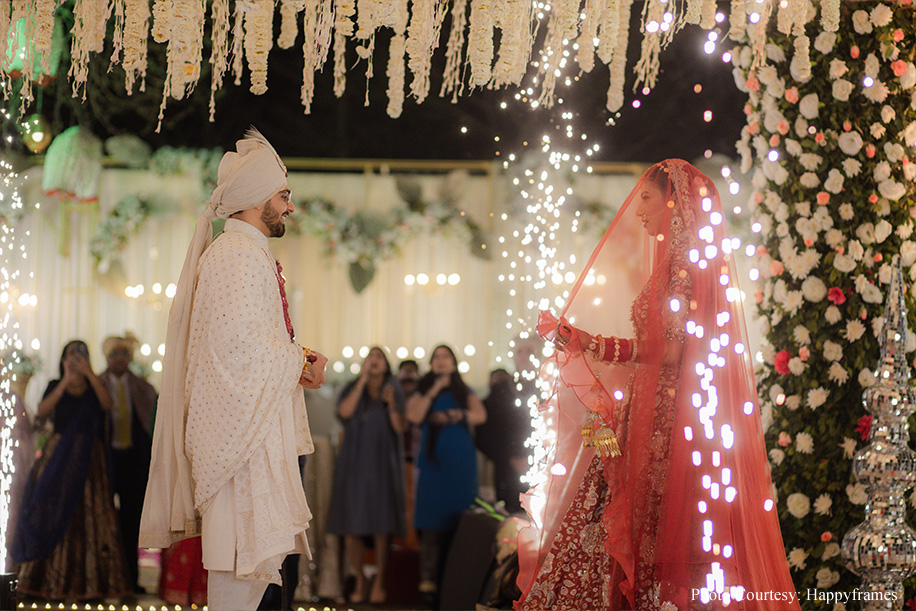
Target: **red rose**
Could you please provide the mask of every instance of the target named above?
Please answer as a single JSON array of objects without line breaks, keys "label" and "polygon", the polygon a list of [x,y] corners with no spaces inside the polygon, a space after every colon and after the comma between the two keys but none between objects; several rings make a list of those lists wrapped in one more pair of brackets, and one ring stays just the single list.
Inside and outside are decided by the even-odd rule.
[{"label": "red rose", "polygon": [[901,60],[897,60],[891,63],[891,67],[896,77],[900,77],[904,75],[907,71],[907,65],[905,61]]},{"label": "red rose", "polygon": [[845,294],[842,289],[837,287],[833,287],[829,289],[827,299],[835,305],[840,305],[846,302]]},{"label": "red rose", "polygon": [[853,59],[854,59],[858,58],[860,54],[860,50],[857,46],[853,46],[850,50],[850,54]]},{"label": "red rose", "polygon": [[874,193],[869,196],[868,201],[873,204],[877,203],[878,201],[878,196]]},{"label": "red rose", "polygon": [[830,531],[825,531],[821,536],[821,541],[824,542],[828,542],[833,538],[832,533],[828,532]]},{"label": "red rose", "polygon": [[869,436],[872,421],[873,417],[870,415],[865,415],[860,418],[857,422],[856,430],[861,440],[867,440]]},{"label": "red rose", "polygon": [[783,375],[789,374],[788,363],[791,358],[789,351],[783,350],[775,355],[774,366],[778,374]]},{"label": "red rose", "polygon": [[820,191],[816,196],[816,200],[818,205],[825,205],[829,202],[830,198],[830,194],[824,191]]}]

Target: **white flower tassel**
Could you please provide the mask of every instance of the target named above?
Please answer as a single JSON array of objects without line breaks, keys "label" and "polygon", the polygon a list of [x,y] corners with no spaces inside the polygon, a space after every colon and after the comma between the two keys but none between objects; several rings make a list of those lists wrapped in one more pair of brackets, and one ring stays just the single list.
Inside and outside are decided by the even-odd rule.
[{"label": "white flower tassel", "polygon": [[352,19],[356,9],[355,0],[335,0],[334,45],[334,64],[333,68],[334,84],[334,93],[337,98],[341,97],[345,91],[346,81],[346,39],[353,34],[354,26]]},{"label": "white flower tassel", "polygon": [[306,115],[310,113],[315,86],[315,73],[325,64],[331,44],[333,21],[333,0],[309,0],[304,7],[303,20],[303,84],[301,90],[301,101]]},{"label": "white flower tassel", "polygon": [[493,42],[493,18],[491,12],[491,0],[473,0],[471,4],[471,11],[468,38],[468,61],[471,74],[470,78],[472,86],[483,87],[491,79],[491,67],[494,49]]},{"label": "white flower tassel", "polygon": [[[69,73],[72,82],[74,98],[88,79],[89,57],[90,52],[101,52],[104,47],[104,41],[107,21],[110,15],[111,6],[107,0],[76,0],[74,7],[74,24],[72,30],[72,44],[71,53],[72,61]],[[85,89],[81,98],[85,101]]]},{"label": "white flower tassel", "polygon": [[[622,16],[621,8],[622,0],[606,0],[606,4],[601,21],[600,29],[598,35],[599,40],[597,53],[599,58],[604,64],[608,65],[612,62],[614,54],[618,44],[618,37],[620,34],[620,27]],[[629,8],[625,17],[629,20]]]},{"label": "white flower tassel", "polygon": [[716,0],[703,0],[701,12],[701,18],[699,24],[702,29],[707,30],[711,30],[716,26],[716,22],[715,18],[716,14]]},{"label": "white flower tassel", "polygon": [[794,43],[795,60],[797,64],[797,75],[799,82],[807,82],[811,77],[810,42],[804,31],[804,26],[800,24],[795,27],[796,36]]},{"label": "white flower tassel", "polygon": [[740,40],[745,34],[747,17],[745,4],[745,0],[731,0],[729,16],[729,30],[728,35],[731,40]]},{"label": "white flower tassel", "polygon": [[149,3],[145,0],[126,0],[123,40],[123,57],[122,66],[125,72],[125,84],[128,94],[132,94],[135,82],[139,79],[139,91],[145,91],[145,82],[147,67],[147,63],[150,11]]},{"label": "white flower tassel", "polygon": [[610,65],[610,80],[607,103],[607,109],[611,112],[615,112],[621,108],[624,101],[624,88],[626,76],[626,56],[628,43],[630,16],[633,0],[619,0],[619,22],[620,26],[612,61]]},{"label": "white flower tassel", "polygon": [[261,95],[267,91],[268,54],[273,42],[273,24],[274,4],[273,0],[253,0],[245,14],[245,36],[244,40],[245,54],[250,74],[250,91],[256,95]]},{"label": "white flower tassel", "polygon": [[397,8],[397,20],[393,27],[394,33],[389,46],[389,57],[386,72],[388,79],[388,85],[387,94],[388,98],[387,113],[391,118],[398,118],[402,113],[405,94],[406,56],[406,44],[405,33],[409,17],[407,0],[397,0],[393,3]]},{"label": "white flower tassel", "polygon": [[247,6],[244,2],[236,2],[233,18],[231,52],[232,59],[231,70],[234,77],[234,84],[237,86],[241,85],[241,79],[244,68],[244,28]]},{"label": "white flower tassel", "polygon": [[203,0],[172,0],[170,28],[168,33],[167,72],[156,132],[160,130],[168,97],[181,100],[194,89],[199,79],[203,44],[203,29],[205,8]]},{"label": "white flower tassel", "polygon": [[[499,10],[494,15],[494,25],[501,30],[500,46],[489,87],[496,88],[508,85],[516,85],[520,84],[527,70],[532,46],[531,26],[534,6],[530,0],[503,0]],[[591,0],[597,3],[604,0]]]},{"label": "white flower tassel", "polygon": [[408,58],[408,66],[413,76],[410,87],[411,93],[419,103],[425,100],[429,92],[430,82],[431,58],[438,44],[442,25],[447,7],[447,0],[413,0],[411,15],[407,31],[406,51]]},{"label": "white flower tassel", "polygon": [[837,32],[839,25],[841,0],[821,0],[820,4],[821,8],[821,25],[823,30],[827,32]]},{"label": "white flower tassel", "polygon": [[576,60],[582,72],[590,73],[595,63],[595,41],[598,37],[598,30],[606,9],[606,0],[586,0],[579,36],[576,42],[578,49]]},{"label": "white flower tassel", "polygon": [[152,12],[153,18],[153,22],[151,34],[155,42],[162,43],[166,42],[169,36],[172,5],[172,0],[154,0]]},{"label": "white flower tassel", "polygon": [[277,39],[277,44],[280,48],[287,49],[292,47],[298,34],[298,13],[302,11],[306,5],[306,0],[281,0],[280,5],[281,26],[279,35]]},{"label": "white flower tassel", "polygon": [[572,40],[576,38],[579,14],[579,0],[559,0],[554,4],[555,10],[549,23],[545,43],[546,54],[548,59],[542,66],[540,73],[543,74],[543,82],[538,101],[540,105],[551,108],[554,102],[557,73],[564,57],[563,50],[563,40]]},{"label": "white flower tassel", "polygon": [[461,78],[462,52],[465,40],[465,26],[467,18],[467,0],[454,0],[451,16],[452,23],[446,50],[446,63],[443,80],[439,95],[445,98],[448,94],[452,94],[452,102],[457,102],[457,97],[463,93],[463,85]]},{"label": "white flower tassel", "polygon": [[[9,32],[11,25],[12,7],[10,2],[0,2],[0,32]],[[9,36],[0,36],[0,57],[7,57],[7,51],[9,40]],[[11,81],[11,79],[3,78],[4,88],[8,88]]]},{"label": "white flower tassel", "polygon": [[210,59],[211,69],[211,93],[209,103],[209,119],[212,123],[215,119],[215,94],[221,88],[223,79],[228,69],[230,15],[229,0],[213,0],[211,6],[211,37],[212,43]]},{"label": "white flower tassel", "polygon": [[53,37],[54,25],[54,15],[56,7],[56,2],[46,0],[41,2],[40,0],[35,3],[35,24],[32,37],[30,35],[30,40],[34,41],[34,53],[40,56],[41,68],[42,74],[49,75],[50,71],[50,60]]},{"label": "white flower tassel", "polygon": [[701,19],[703,0],[687,0],[687,6],[685,14],[685,19],[686,23],[695,25],[700,23]]},{"label": "white flower tassel", "polygon": [[[660,67],[659,55],[662,49],[666,47],[675,34],[684,24],[684,14],[678,14],[678,7],[677,3],[662,2],[658,0],[648,0],[644,5],[642,17],[642,30],[646,33],[643,38],[641,48],[641,56],[636,66],[637,79],[635,85],[638,89],[642,84],[654,89]],[[660,27],[654,34],[648,31],[647,24],[654,22],[659,25],[666,21],[669,25],[663,31]],[[673,18],[665,19],[665,14],[672,14]]]}]

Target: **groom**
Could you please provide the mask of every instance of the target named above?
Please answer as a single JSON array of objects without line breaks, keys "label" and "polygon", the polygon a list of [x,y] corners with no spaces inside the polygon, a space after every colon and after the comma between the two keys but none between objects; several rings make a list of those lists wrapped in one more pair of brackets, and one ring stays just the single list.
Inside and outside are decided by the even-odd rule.
[{"label": "groom", "polygon": [[[309,553],[305,533],[311,517],[298,471],[298,456],[313,451],[301,388],[319,388],[324,380],[325,357],[296,344],[286,298],[282,269],[268,249],[269,238],[283,237],[286,217],[294,211],[285,166],[267,140],[252,128],[220,162],[217,185],[206,213],[199,219],[170,314],[162,392],[156,426],[151,470],[141,530],[141,545],[163,547],[180,538],[202,534],[203,566],[209,571],[208,606],[212,611],[256,609],[268,583],[280,583],[279,568],[287,553]],[[227,218],[224,232],[209,246],[211,218]]]}]

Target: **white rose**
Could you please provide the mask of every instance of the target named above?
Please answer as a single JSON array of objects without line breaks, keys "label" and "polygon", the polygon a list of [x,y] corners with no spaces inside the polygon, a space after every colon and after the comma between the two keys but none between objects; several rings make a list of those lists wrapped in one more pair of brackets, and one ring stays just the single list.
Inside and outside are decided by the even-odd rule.
[{"label": "white rose", "polygon": [[884,152],[889,162],[895,163],[903,159],[905,151],[904,147],[898,143],[888,142],[884,144]]},{"label": "white rose", "polygon": [[771,401],[775,403],[780,395],[784,395],[784,389],[778,384],[774,384],[770,387],[769,396]]},{"label": "white rose", "polygon": [[863,484],[861,483],[847,485],[846,492],[849,499],[853,504],[860,505],[866,503],[868,500],[868,495]]},{"label": "white rose", "polygon": [[872,244],[875,240],[874,225],[871,223],[862,223],[856,230],[856,234],[861,242],[866,245]]},{"label": "white rose", "polygon": [[855,318],[847,322],[847,324],[844,336],[850,342],[855,342],[864,334],[866,329],[863,323]]},{"label": "white rose", "polygon": [[840,206],[839,210],[840,216],[844,220],[851,220],[854,215],[854,210],[850,203],[845,203]]},{"label": "white rose", "polygon": [[896,228],[895,233],[903,240],[907,240],[912,235],[913,231],[913,222],[907,222],[907,223],[900,225]]},{"label": "white rose", "polygon": [[886,161],[881,161],[875,165],[873,173],[876,182],[880,182],[885,180],[889,178],[891,173],[891,169],[890,164]]},{"label": "white rose", "polygon": [[842,243],[844,239],[844,236],[842,232],[836,229],[831,229],[826,232],[825,236],[825,240],[830,247],[834,248]]},{"label": "white rose", "polygon": [[798,116],[795,122],[794,127],[796,135],[800,138],[805,138],[809,135],[807,130],[809,126],[807,121],[802,117]]},{"label": "white rose", "polygon": [[845,154],[851,156],[857,155],[863,146],[863,141],[861,135],[855,131],[849,131],[840,135],[838,139],[838,145]]},{"label": "white rose", "polygon": [[881,110],[881,118],[884,123],[887,123],[894,120],[896,117],[896,113],[895,109],[890,106],[885,105]]},{"label": "white rose", "polygon": [[854,177],[858,175],[861,169],[861,164],[857,159],[848,158],[843,161],[842,168],[843,166],[844,171],[849,178]]},{"label": "white rose", "polygon": [[858,10],[853,13],[853,25],[857,34],[867,34],[871,33],[873,29],[867,12],[863,10]]},{"label": "white rose", "polygon": [[799,112],[807,119],[813,119],[818,117],[819,111],[819,102],[817,94],[811,93],[802,98],[799,103]]},{"label": "white rose", "polygon": [[789,229],[788,225],[785,223],[779,223],[776,227],[776,235],[779,237],[784,237],[788,235]]},{"label": "white rose", "polygon": [[789,210],[788,206],[784,203],[780,203],[775,212],[774,213],[774,218],[779,222],[784,222],[788,219],[789,215]]},{"label": "white rose", "polygon": [[825,312],[825,320],[830,324],[835,324],[841,320],[842,316],[839,309],[835,305],[830,305]]},{"label": "white rose", "polygon": [[749,89],[747,88],[746,83],[747,77],[745,73],[742,69],[738,67],[733,67],[732,72],[733,78],[737,89],[744,93],[749,93]]},{"label": "white rose", "polygon": [[883,328],[884,322],[885,320],[883,316],[875,317],[872,321],[872,330],[873,334],[876,338],[880,335]]},{"label": "white rose", "polygon": [[829,70],[829,77],[834,80],[839,78],[843,76],[849,70],[845,62],[839,59],[834,59],[830,61]]},{"label": "white rose", "polygon": [[836,40],[836,34],[832,32],[825,32],[820,33],[816,38],[814,44],[815,49],[826,55],[832,51]]},{"label": "white rose", "polygon": [[893,226],[886,220],[882,219],[875,227],[875,239],[876,243],[882,243],[893,231]]},{"label": "white rose", "polygon": [[883,4],[879,4],[871,11],[870,18],[871,22],[876,26],[881,27],[887,25],[891,22],[893,15],[892,10]]},{"label": "white rose", "polygon": [[829,361],[838,361],[843,358],[843,350],[841,345],[830,340],[825,340],[823,350],[824,358]]},{"label": "white rose", "polygon": [[842,173],[837,169],[834,168],[829,171],[828,177],[824,184],[825,189],[830,192],[836,194],[843,190],[844,177]]},{"label": "white rose", "polygon": [[823,159],[821,156],[813,153],[805,153],[799,156],[799,161],[806,170],[810,172],[816,171]]},{"label": "white rose", "polygon": [[883,296],[879,288],[873,284],[869,283],[863,287],[861,291],[859,291],[864,302],[871,303],[883,303]]},{"label": "white rose", "polygon": [[827,207],[818,207],[817,211],[814,213],[814,217],[817,219],[820,224],[822,229],[828,229],[833,227],[834,223],[833,218],[830,212]]},{"label": "white rose", "polygon": [[809,391],[807,397],[807,406],[813,410],[824,404],[829,396],[829,392],[822,387],[818,387]]},{"label": "white rose", "polygon": [[909,268],[916,260],[916,243],[910,240],[905,240],[901,245],[900,252],[902,265]]},{"label": "white rose", "polygon": [[822,589],[827,589],[833,586],[839,581],[840,577],[839,573],[831,570],[825,567],[819,570],[816,574],[817,584],[817,588]]},{"label": "white rose", "polygon": [[834,557],[838,556],[841,552],[839,544],[835,543],[830,543],[826,546],[822,556],[822,560],[827,560]]},{"label": "white rose", "polygon": [[759,82],[764,85],[768,85],[778,78],[778,73],[774,65],[763,65],[757,72]]},{"label": "white rose", "polygon": [[796,342],[800,345],[810,345],[810,333],[809,329],[802,325],[797,325],[793,331],[793,336]]},{"label": "white rose", "polygon": [[911,62],[907,62],[907,69],[903,76],[900,77],[900,87],[905,90],[913,88],[916,83],[916,65]]},{"label": "white rose", "polygon": [[891,282],[892,268],[889,264],[885,263],[879,269],[878,277],[880,282],[883,284],[887,284]]},{"label": "white rose", "polygon": [[832,504],[832,499],[829,494],[823,493],[817,497],[814,503],[814,510],[817,515],[829,515]]},{"label": "white rose", "polygon": [[789,513],[795,517],[800,519],[806,516],[810,511],[811,504],[809,497],[802,493],[797,492],[789,495],[786,500],[786,505]]},{"label": "white rose", "polygon": [[800,178],[800,184],[806,188],[811,189],[816,188],[820,183],[820,181],[816,174],[812,172],[804,172]]},{"label": "white rose", "polygon": [[799,395],[792,395],[787,397],[785,403],[786,408],[791,411],[795,411],[799,408],[801,403]]},{"label": "white rose", "polygon": [[828,371],[828,379],[840,385],[845,384],[849,376],[848,372],[839,362],[833,362]]},{"label": "white rose", "polygon": [[785,457],[784,451],[778,448],[774,448],[769,451],[769,456],[772,463],[777,466],[781,464]]},{"label": "white rose", "polygon": [[848,273],[852,271],[856,268],[856,263],[852,259],[852,258],[844,254],[836,254],[834,260],[833,264],[836,269],[844,273]]},{"label": "white rose", "polygon": [[794,548],[789,552],[788,559],[790,566],[796,570],[804,570],[806,567],[806,562],[808,555],[802,548]]},{"label": "white rose", "polygon": [[784,310],[790,314],[794,315],[803,303],[802,291],[794,290],[796,291],[789,291],[783,304]]},{"label": "white rose", "polygon": [[843,442],[838,445],[843,449],[844,453],[844,458],[852,458],[855,452],[855,449],[857,444],[856,440],[845,436]]},{"label": "white rose", "polygon": [[795,205],[795,210],[797,214],[803,217],[809,217],[811,213],[810,208],[810,202],[797,202]]},{"label": "white rose", "polygon": [[849,256],[853,258],[853,260],[857,261],[861,261],[863,257],[865,252],[864,248],[861,243],[857,240],[853,240],[849,242],[847,251]]},{"label": "white rose", "polygon": [[916,350],[916,333],[915,333],[907,329],[907,334],[905,352],[911,352]]},{"label": "white rose", "polygon": [[866,368],[861,370],[858,376],[857,380],[859,384],[863,388],[867,388],[873,386],[876,382],[875,375],[870,369]]},{"label": "white rose", "polygon": [[889,179],[879,182],[878,189],[881,195],[889,200],[896,201],[905,195],[906,191],[906,187],[902,184]]},{"label": "white rose", "polygon": [[784,62],[786,58],[785,53],[782,48],[774,44],[767,44],[765,47],[767,57],[774,63],[779,63]]},{"label": "white rose", "polygon": [[839,101],[848,101],[851,93],[855,89],[852,83],[844,79],[838,79],[833,82],[832,87],[832,94],[835,99]]},{"label": "white rose", "polygon": [[824,282],[816,276],[809,276],[802,284],[802,293],[806,300],[816,303],[821,301],[826,297],[828,290]]},{"label": "white rose", "polygon": [[789,138],[785,138],[784,142],[787,152],[791,155],[797,157],[802,154],[802,148],[800,143],[796,140]]},{"label": "white rose", "polygon": [[866,98],[875,103],[883,103],[886,99],[890,92],[886,84],[879,80],[875,79],[874,83],[872,86],[864,88],[864,94]]},{"label": "white rose", "polygon": [[796,356],[790,359],[788,363],[788,369],[792,374],[797,376],[802,374],[805,370],[805,365],[801,358]]},{"label": "white rose", "polygon": [[866,75],[875,78],[878,76],[880,65],[879,61],[877,57],[874,53],[869,53],[865,60],[865,71]]}]

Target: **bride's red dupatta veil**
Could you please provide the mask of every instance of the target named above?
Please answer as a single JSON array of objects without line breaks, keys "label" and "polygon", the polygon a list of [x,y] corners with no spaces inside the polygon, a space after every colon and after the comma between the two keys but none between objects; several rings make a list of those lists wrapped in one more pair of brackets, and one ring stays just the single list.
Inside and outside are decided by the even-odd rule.
[{"label": "bride's red dupatta veil", "polygon": [[[720,199],[713,182],[684,160],[665,160],[646,171],[621,207],[574,286],[560,318],[590,334],[636,340],[636,362],[614,364],[596,360],[575,336],[542,366],[541,377],[552,389],[540,409],[549,432],[548,457],[540,479],[522,499],[533,523],[519,534],[519,584],[524,602],[543,569],[550,550],[596,454],[595,448],[583,447],[582,426],[590,419],[615,435],[622,455],[600,459],[610,496],[601,516],[605,551],[612,557],[610,574],[586,577],[609,582],[609,607],[627,609],[734,609],[772,611],[799,609],[781,537],[766,452],[733,253],[741,248],[740,241],[729,237]],[[665,194],[663,209],[651,215],[638,208],[650,184]],[[554,340],[558,320],[542,311],[537,330],[545,339]]]}]

